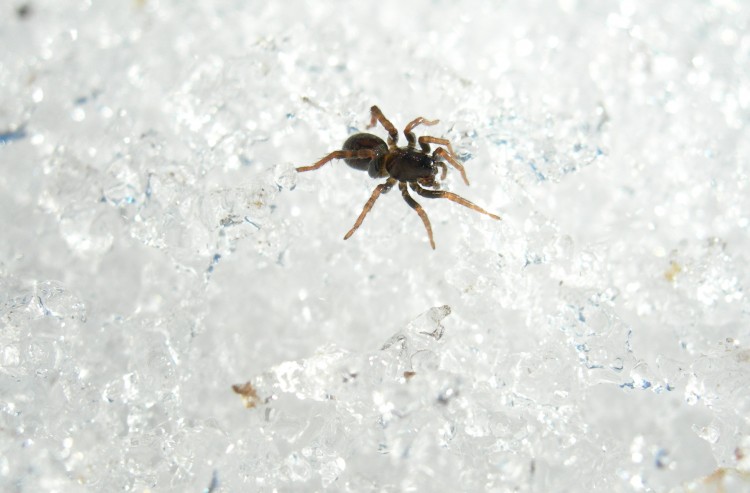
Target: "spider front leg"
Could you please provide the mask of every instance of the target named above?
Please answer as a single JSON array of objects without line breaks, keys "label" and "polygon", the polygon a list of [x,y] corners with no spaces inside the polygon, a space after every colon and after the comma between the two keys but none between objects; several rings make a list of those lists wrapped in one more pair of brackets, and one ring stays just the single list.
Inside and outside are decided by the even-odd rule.
[{"label": "spider front leg", "polygon": [[366,215],[370,211],[378,197],[383,193],[387,193],[397,181],[393,178],[389,178],[386,182],[377,186],[373,192],[370,198],[365,205],[362,212],[357,219],[354,225],[346,235],[345,234],[344,240],[350,238],[362,223]]},{"label": "spider front leg", "polygon": [[[405,127],[404,132],[410,147],[414,147],[416,140],[413,130],[415,127],[421,124],[428,126],[431,126],[439,123],[439,120],[427,120],[422,117],[417,117],[412,121]],[[424,152],[429,152],[429,148]]]},{"label": "spider front leg", "polygon": [[425,153],[429,153],[430,151],[429,143],[446,146],[448,148],[448,152],[453,156],[455,155],[451,142],[447,139],[434,137],[430,136],[421,136],[418,141],[422,149]]},{"label": "spider front leg", "polygon": [[368,158],[373,159],[376,155],[376,151],[373,149],[362,149],[351,151],[342,150],[334,151],[329,154],[310,166],[297,167],[296,172],[303,172],[315,170],[321,167],[325,164],[334,159],[357,158]]},{"label": "spider front leg", "polygon": [[389,134],[388,143],[389,147],[394,148],[398,140],[398,132],[393,124],[385,117],[380,109],[375,105],[371,107],[371,122],[366,128],[371,128],[375,126],[377,121],[379,121]]},{"label": "spider front leg", "polygon": [[[432,249],[435,250],[435,245],[430,222],[426,214],[420,204],[419,204],[409,195],[406,182],[399,182],[399,187],[404,199],[410,207],[414,209],[421,218],[427,232]],[[415,185],[412,184],[413,189]]]},{"label": "spider front leg", "polygon": [[446,191],[428,190],[421,187],[417,184],[411,184],[411,188],[420,195],[429,198],[445,198],[452,201],[478,212],[489,216],[497,220],[501,220],[500,216],[490,213],[473,203],[456,194]]},{"label": "spider front leg", "polygon": [[[433,153],[433,158],[437,159],[441,158],[445,160],[460,172],[464,182],[468,187],[469,183],[464,167],[455,158],[451,148],[451,152],[450,153],[443,148],[437,148]],[[432,142],[437,144],[441,144],[450,146],[450,143],[445,139],[440,139],[432,137],[419,137],[420,144],[427,145],[426,142]],[[432,139],[430,140],[424,140],[425,144],[423,144],[423,139]],[[443,142],[437,142],[439,141],[445,141]]]}]

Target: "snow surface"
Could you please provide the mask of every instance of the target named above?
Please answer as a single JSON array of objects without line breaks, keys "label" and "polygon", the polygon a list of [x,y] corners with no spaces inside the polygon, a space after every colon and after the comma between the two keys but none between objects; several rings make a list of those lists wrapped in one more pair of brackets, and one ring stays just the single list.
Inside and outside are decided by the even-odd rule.
[{"label": "snow surface", "polygon": [[[12,0],[0,5],[0,422],[0,490],[12,492],[137,491],[492,491],[496,492],[747,491],[750,487],[750,306],[748,299],[750,230],[750,11],[742,1],[602,2],[593,0],[346,2]],[[311,164],[367,125],[373,103],[400,129],[418,115],[441,122],[417,132],[450,139],[466,167],[471,187],[452,170],[443,186],[504,217],[498,222],[445,200],[419,199],[431,219],[438,249],[431,250],[420,220],[395,191],[381,197],[353,238],[342,241],[377,182],[339,162],[299,175],[293,168]]]}]

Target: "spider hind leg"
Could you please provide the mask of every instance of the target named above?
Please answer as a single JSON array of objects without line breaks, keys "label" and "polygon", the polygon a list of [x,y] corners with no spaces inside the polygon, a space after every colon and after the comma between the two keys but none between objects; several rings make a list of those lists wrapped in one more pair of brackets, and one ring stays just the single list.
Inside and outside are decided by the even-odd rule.
[{"label": "spider hind leg", "polygon": [[358,150],[338,150],[330,153],[312,165],[299,167],[295,168],[297,172],[304,172],[318,169],[327,163],[334,159],[360,158],[361,159],[367,158],[372,159],[376,157],[376,151],[373,149],[362,149]]}]

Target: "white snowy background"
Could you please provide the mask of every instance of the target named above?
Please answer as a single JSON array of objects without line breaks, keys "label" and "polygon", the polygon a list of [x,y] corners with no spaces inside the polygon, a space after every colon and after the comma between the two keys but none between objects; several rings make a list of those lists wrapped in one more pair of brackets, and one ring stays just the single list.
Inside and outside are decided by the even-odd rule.
[{"label": "white snowy background", "polygon": [[[746,491],[750,490],[750,307],[744,291],[749,282],[750,10],[745,1],[602,1],[594,0],[346,2],[6,0],[0,7],[0,490],[10,492],[145,491],[492,491],[497,492]],[[299,176],[293,167],[311,164],[367,125],[373,103],[400,129],[418,115],[442,121],[417,133],[450,138],[466,167],[471,187],[451,171],[444,187],[504,217],[498,222],[447,201],[418,198],[432,220],[437,249],[431,251],[421,221],[395,191],[381,197],[353,238],[342,241],[377,182],[339,162]]]}]

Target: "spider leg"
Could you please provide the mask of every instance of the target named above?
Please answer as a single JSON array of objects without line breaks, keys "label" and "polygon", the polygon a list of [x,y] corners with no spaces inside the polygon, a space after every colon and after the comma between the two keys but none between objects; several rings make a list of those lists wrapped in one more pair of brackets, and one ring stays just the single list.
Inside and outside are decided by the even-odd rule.
[{"label": "spider leg", "polygon": [[315,170],[321,167],[325,164],[334,159],[357,158],[373,158],[377,155],[374,149],[361,149],[359,150],[353,150],[349,151],[343,150],[334,151],[329,154],[310,166],[297,167],[296,172],[303,172]]},{"label": "spider leg", "polygon": [[411,183],[411,188],[420,195],[429,198],[445,198],[452,201],[478,212],[489,216],[500,221],[501,217],[488,212],[471,202],[453,193],[445,191],[429,190],[422,188],[417,184]]},{"label": "spider leg", "polygon": [[371,122],[367,127],[368,129],[373,127],[376,125],[376,121],[380,122],[389,134],[388,144],[390,148],[395,147],[398,140],[398,132],[393,124],[385,117],[380,109],[375,105],[371,107]]},{"label": "spider leg", "polygon": [[[406,126],[404,130],[404,133],[407,139],[409,146],[412,147],[415,145],[416,141],[415,135],[412,131],[415,127],[421,124],[431,126],[439,123],[439,120],[427,120],[422,117],[417,117]],[[422,147],[425,152],[429,152],[429,145],[426,150]]]},{"label": "spider leg", "polygon": [[[402,182],[399,182],[399,187],[403,197],[409,206],[415,210],[422,220],[427,232],[432,249],[435,250],[435,245],[430,222],[426,214],[420,204],[419,204],[409,195],[406,183]],[[414,188],[413,183],[411,188]]]},{"label": "spider leg", "polygon": [[[463,179],[467,186],[470,184],[466,175],[464,167],[455,158],[452,152],[448,152],[443,148],[437,148],[433,153],[433,158],[441,158],[445,160],[460,172]],[[427,138],[432,139],[448,142],[446,139],[438,139],[431,137]],[[425,139],[425,137],[420,137],[420,143],[422,143],[422,139]],[[434,142],[439,144],[442,142]]]},{"label": "spider leg", "polygon": [[425,144],[431,143],[439,145],[443,145],[447,147],[449,152],[452,156],[456,156],[455,155],[451,142],[447,139],[434,137],[430,136],[423,136],[419,138],[418,142],[425,152],[429,152],[429,146]]},{"label": "spider leg", "polygon": [[354,225],[345,236],[344,240],[350,238],[362,223],[367,214],[373,206],[375,202],[382,193],[387,193],[397,181],[393,178],[389,178],[386,182],[377,186],[361,212]]}]

